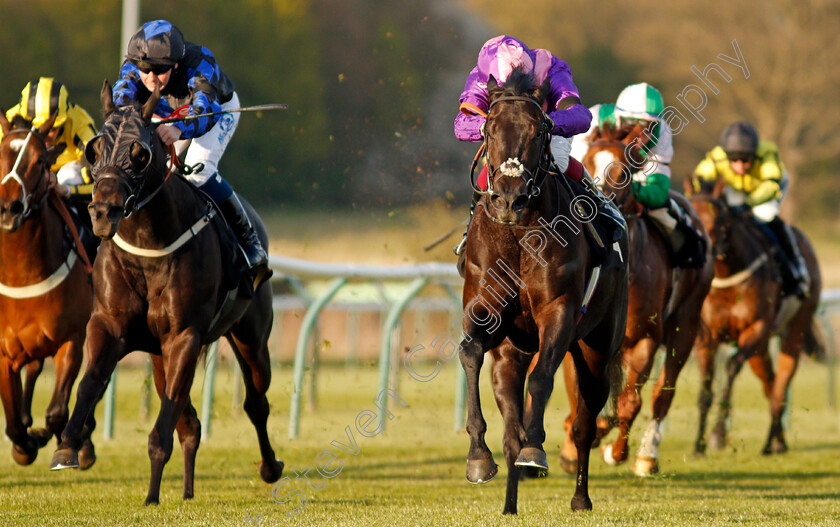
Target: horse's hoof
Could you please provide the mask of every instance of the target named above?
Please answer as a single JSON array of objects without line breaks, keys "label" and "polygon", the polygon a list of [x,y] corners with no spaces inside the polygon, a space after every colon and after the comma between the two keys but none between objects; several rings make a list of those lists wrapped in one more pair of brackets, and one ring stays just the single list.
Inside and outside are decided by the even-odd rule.
[{"label": "horse's hoof", "polygon": [[269,483],[274,483],[281,478],[284,467],[284,462],[278,459],[271,463],[260,462],[259,467],[259,473],[264,482]]},{"label": "horse's hoof", "polygon": [[784,441],[772,440],[768,442],[762,451],[762,454],[766,456],[769,455],[786,453],[788,451],[788,447]]},{"label": "horse's hoof", "polygon": [[79,468],[79,460],[77,451],[69,448],[60,449],[55,452],[50,465],[50,470],[58,470],[70,468]]},{"label": "horse's hoof", "polygon": [[92,467],[96,461],[95,449],[93,444],[89,438],[83,443],[82,447],[78,453],[79,469],[86,470]]},{"label": "horse's hoof", "polygon": [[470,483],[479,484],[487,483],[495,477],[498,471],[498,466],[490,455],[490,458],[476,459],[474,460],[468,459],[467,462],[466,478]]},{"label": "horse's hoof", "polygon": [[50,431],[44,428],[30,428],[28,434],[38,443],[38,448],[42,448],[47,445],[49,441],[53,435]]},{"label": "horse's hoof", "polygon": [[12,456],[15,462],[23,466],[29,465],[33,463],[37,457],[38,453],[38,448],[30,449],[13,444],[12,447]]},{"label": "horse's hoof", "polygon": [[571,508],[573,512],[582,511],[592,511],[592,502],[588,496],[584,496],[580,497],[575,495],[571,502]]},{"label": "horse's hoof", "polygon": [[156,506],[159,505],[159,497],[147,497],[144,503],[145,506],[154,505]]},{"label": "horse's hoof", "polygon": [[563,471],[571,475],[575,475],[577,472],[578,460],[575,458],[571,458],[567,457],[561,453],[559,457],[561,467]]},{"label": "horse's hoof", "polygon": [[520,450],[519,455],[515,462],[515,465],[521,467],[535,467],[539,469],[548,470],[547,456],[542,448],[534,447],[525,447]]},{"label": "horse's hoof", "polygon": [[644,477],[658,474],[660,469],[658,459],[644,456],[637,456],[632,466],[632,472],[639,477]]},{"label": "horse's hoof", "polygon": [[602,458],[605,463],[611,466],[616,466],[626,461],[626,458],[622,459],[616,459],[613,454],[613,445],[611,442],[610,444],[604,445],[601,450]]},{"label": "horse's hoof", "polygon": [[718,433],[714,433],[709,436],[708,447],[713,450],[721,450],[725,448],[726,441],[724,436]]}]

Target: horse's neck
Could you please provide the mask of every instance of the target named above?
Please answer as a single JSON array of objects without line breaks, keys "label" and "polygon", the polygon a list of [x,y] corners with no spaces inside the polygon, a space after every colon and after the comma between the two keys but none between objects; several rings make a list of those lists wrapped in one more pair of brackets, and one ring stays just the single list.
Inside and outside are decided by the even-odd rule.
[{"label": "horse's neck", "polygon": [[534,227],[543,227],[547,224],[551,224],[560,214],[570,218],[571,212],[568,206],[564,209],[560,206],[561,202],[571,203],[571,197],[568,190],[558,178],[566,177],[562,175],[556,176],[547,173],[546,180],[541,187],[540,194],[532,199],[520,222],[520,225]]},{"label": "horse's neck", "polygon": [[[122,220],[118,230],[119,236],[128,243],[143,248],[159,248],[173,242],[198,219],[200,206],[198,193],[189,188],[190,183],[172,176],[152,199],[130,217]],[[149,191],[154,191],[155,186]]]},{"label": "horse's neck", "polygon": [[50,276],[61,264],[64,256],[63,223],[60,217],[49,205],[45,205],[31,217],[25,220],[15,232],[0,230],[0,283],[6,283],[24,280],[27,283]]},{"label": "horse's neck", "polygon": [[746,222],[750,220],[734,219],[730,228],[729,237],[729,242],[725,257],[722,262],[721,271],[726,270],[729,274],[739,272],[750,266],[765,253],[765,249],[759,241],[755,239],[757,229],[752,229]]}]

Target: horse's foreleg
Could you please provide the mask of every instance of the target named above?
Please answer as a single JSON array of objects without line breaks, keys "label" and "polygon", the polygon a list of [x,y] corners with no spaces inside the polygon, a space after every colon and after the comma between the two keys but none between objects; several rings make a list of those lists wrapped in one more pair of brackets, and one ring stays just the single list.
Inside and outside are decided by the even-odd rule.
[{"label": "horse's foreleg", "polygon": [[572,316],[563,309],[549,320],[542,320],[540,334],[540,353],[536,365],[528,376],[528,392],[531,397],[532,405],[531,418],[527,425],[525,446],[521,451],[516,463],[519,466],[533,467],[543,470],[549,469],[543,446],[545,439],[544,416],[546,406],[554,386],[554,376],[565,354],[571,343],[571,332],[569,328],[573,327]]},{"label": "horse's foreleg", "polygon": [[596,420],[597,416],[609,397],[610,385],[608,367],[608,355],[595,350],[585,344],[580,345],[574,344],[571,349],[573,358],[578,375],[578,415],[573,424],[573,432],[578,455],[578,462],[575,493],[571,502],[572,511],[587,510],[592,510],[592,503],[588,493],[588,474],[591,445],[596,435]]},{"label": "horse's foreleg", "polygon": [[24,426],[29,427],[33,426],[33,420],[31,412],[31,408],[34,391],[35,383],[43,368],[44,360],[35,360],[25,365],[25,380],[23,386],[23,396],[21,408],[21,418]]},{"label": "horse's foreleg", "polygon": [[[734,381],[747,359],[751,354],[751,350],[739,349],[736,353],[729,358],[726,365],[726,381],[720,395],[718,415],[716,424],[709,438],[709,446],[713,449],[718,450],[723,449],[726,444],[731,410],[731,398]],[[766,353],[766,344],[764,351]]]},{"label": "horse's foreleg", "polygon": [[67,468],[76,468],[80,466],[79,451],[81,447],[91,445],[90,439],[95,423],[93,416],[93,410],[103,394],[117,363],[126,353],[125,341],[112,335],[109,331],[106,323],[97,316],[93,316],[88,323],[85,344],[88,361],[87,369],[78,386],[76,403],[72,413],[61,435],[61,440],[51,462],[51,471]]},{"label": "horse's foreleg", "polygon": [[517,507],[518,487],[521,469],[514,464],[518,456],[525,437],[525,431],[523,425],[523,405],[524,383],[528,362],[522,354],[507,342],[493,351],[493,365],[492,374],[494,393],[496,401],[504,420],[505,428],[503,441],[505,457],[508,469],[505,504],[503,514],[517,514]]},{"label": "horse's foreleg", "polygon": [[[578,380],[573,361],[567,353],[563,363],[564,375],[564,383],[570,407],[570,412],[564,421],[565,438],[561,449],[560,460],[561,467],[567,474],[575,474],[577,469],[577,450],[575,446],[573,434],[572,430],[574,421],[577,416],[578,389],[577,384]],[[603,435],[609,432],[609,428],[607,425]]]},{"label": "horse's foreleg", "polygon": [[630,348],[622,348],[622,361],[627,373],[624,386],[618,397],[617,403],[616,414],[619,429],[618,436],[613,443],[606,445],[602,453],[603,459],[607,464],[616,465],[626,461],[629,453],[629,435],[632,425],[642,406],[641,391],[648,379],[653,365],[653,359],[659,342],[657,338],[647,337],[639,340]]},{"label": "horse's foreleg", "polygon": [[679,375],[690,355],[697,331],[699,320],[695,320],[693,324],[677,319],[668,324],[664,340],[666,344],[664,361],[661,373],[652,393],[652,419],[643,435],[632,469],[636,475],[645,476],[657,473],[659,469],[658,447],[662,439],[660,427],[662,423],[667,416],[675,395],[676,383]]},{"label": "horse's foreleg", "polygon": [[771,425],[767,441],[761,453],[767,455],[787,452],[788,448],[785,440],[782,419],[788,403],[788,391],[793,377],[797,369],[801,351],[802,339],[794,331],[790,331],[788,335],[783,341],[782,350],[779,354],[777,364],[777,373],[770,398],[771,420]]},{"label": "horse's foreleg", "polygon": [[[183,499],[191,499],[194,495],[194,479],[196,454],[200,443],[201,433],[200,423],[194,408],[189,398],[176,426],[184,458]],[[163,398],[164,376],[163,363],[161,355],[152,355],[153,371],[155,387],[159,397]]]},{"label": "horse's foreleg", "polygon": [[54,358],[56,366],[56,377],[54,389],[51,400],[46,411],[46,426],[50,434],[48,438],[54,436],[60,438],[68,419],[69,413],[68,405],[73,384],[80,369],[83,357],[82,344],[83,337],[80,336],[62,344]]},{"label": "horse's foreleg", "polygon": [[22,386],[19,372],[14,371],[10,360],[0,358],[0,396],[4,408],[6,425],[5,432],[12,442],[12,456],[17,463],[23,465],[29,465],[36,459],[39,445],[36,439],[27,433],[27,428],[22,422],[20,413],[22,401]]},{"label": "horse's foreleg", "polygon": [[271,370],[267,342],[263,342],[259,345],[250,346],[232,335],[229,339],[242,371],[246,390],[244,408],[256,430],[262,459],[259,466],[259,470],[262,480],[270,484],[280,479],[285,464],[276,458],[268,436],[267,427],[267,421],[269,413],[269,405],[266,396],[271,380]]},{"label": "horse's foreleg", "polygon": [[749,358],[748,362],[752,370],[761,383],[766,399],[771,400],[775,375],[771,357],[767,354],[757,354]]},{"label": "horse's foreleg", "polygon": [[189,400],[189,393],[194,378],[200,347],[200,339],[195,329],[191,328],[169,339],[162,344],[163,368],[165,378],[159,414],[148,440],[148,453],[151,465],[150,483],[145,505],[158,504],[163,470],[171,455],[173,447],[173,432]]},{"label": "horse's foreleg", "polygon": [[698,361],[698,366],[701,382],[698,398],[698,408],[699,412],[698,431],[695,443],[695,455],[704,455],[706,450],[707,444],[705,437],[708,415],[712,405],[713,399],[712,387],[715,373],[715,357],[717,349],[716,344],[704,344],[696,347],[695,353]]},{"label": "horse's foreleg", "polygon": [[483,363],[485,350],[474,337],[471,341],[466,339],[461,342],[459,358],[465,373],[467,393],[467,415],[466,428],[470,438],[470,446],[468,454],[466,478],[472,483],[486,483],[495,477],[498,468],[485,441],[486,425],[481,409],[479,390],[479,374]]}]

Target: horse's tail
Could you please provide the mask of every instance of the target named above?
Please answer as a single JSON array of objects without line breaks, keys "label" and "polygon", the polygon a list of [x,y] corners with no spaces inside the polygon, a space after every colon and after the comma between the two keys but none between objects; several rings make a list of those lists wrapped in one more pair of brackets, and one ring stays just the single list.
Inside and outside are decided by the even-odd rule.
[{"label": "horse's tail", "polygon": [[826,363],[829,353],[834,352],[831,350],[832,334],[832,329],[825,319],[814,313],[811,319],[809,326],[804,335],[803,349],[807,355],[817,362],[822,363]]},{"label": "horse's tail", "polygon": [[613,427],[617,424],[617,410],[618,398],[624,389],[625,379],[625,371],[622,360],[623,356],[619,349],[612,357],[607,365],[607,377],[610,389],[608,399],[603,409],[600,414],[608,419]]}]

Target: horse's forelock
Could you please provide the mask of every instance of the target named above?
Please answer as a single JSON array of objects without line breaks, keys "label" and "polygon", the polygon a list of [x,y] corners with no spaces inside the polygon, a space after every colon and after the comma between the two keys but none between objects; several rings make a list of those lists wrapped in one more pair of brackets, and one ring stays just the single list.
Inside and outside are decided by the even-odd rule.
[{"label": "horse's forelock", "polygon": [[510,95],[517,96],[528,94],[535,86],[535,79],[533,73],[527,71],[521,66],[517,66],[512,71],[502,86],[506,91],[509,91]]}]

